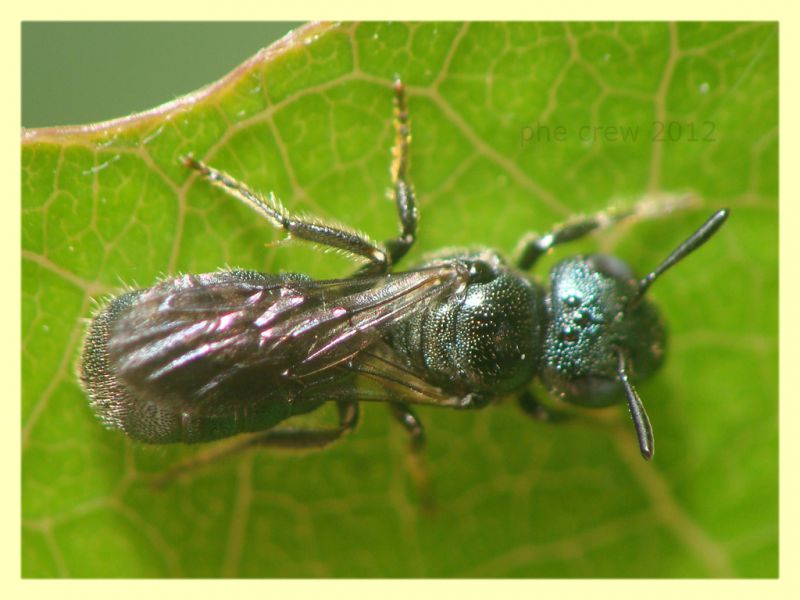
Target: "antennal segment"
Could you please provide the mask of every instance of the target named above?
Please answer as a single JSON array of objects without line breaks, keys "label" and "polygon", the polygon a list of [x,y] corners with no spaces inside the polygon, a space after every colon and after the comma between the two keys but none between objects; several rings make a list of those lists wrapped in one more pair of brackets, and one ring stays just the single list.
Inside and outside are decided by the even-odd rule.
[{"label": "antennal segment", "polygon": [[632,303],[638,301],[645,293],[656,279],[666,271],[701,246],[717,232],[729,215],[729,209],[721,209],[715,213],[699,228],[688,238],[683,242],[653,271],[639,281],[637,295],[633,298]]},{"label": "antennal segment", "polygon": [[648,417],[643,405],[637,392],[629,380],[627,372],[627,367],[624,356],[621,350],[617,348],[617,355],[618,359],[617,372],[620,383],[622,384],[626,395],[631,416],[636,432],[639,444],[641,454],[647,461],[652,458],[654,450],[654,438],[651,425]]}]

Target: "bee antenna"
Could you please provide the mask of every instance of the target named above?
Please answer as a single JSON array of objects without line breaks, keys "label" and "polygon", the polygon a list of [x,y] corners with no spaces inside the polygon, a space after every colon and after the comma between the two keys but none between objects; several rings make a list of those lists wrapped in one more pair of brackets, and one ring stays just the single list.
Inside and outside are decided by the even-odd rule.
[{"label": "bee antenna", "polygon": [[690,236],[684,241],[653,271],[639,281],[637,292],[630,304],[635,304],[646,292],[655,280],[666,271],[705,243],[718,231],[729,215],[729,209],[721,209],[713,214]]},{"label": "bee antenna", "polygon": [[636,390],[629,380],[625,358],[621,350],[616,350],[618,359],[617,370],[618,378],[624,389],[627,399],[630,413],[636,432],[639,444],[641,454],[645,460],[650,460],[654,452],[654,438],[650,422],[644,407]]}]

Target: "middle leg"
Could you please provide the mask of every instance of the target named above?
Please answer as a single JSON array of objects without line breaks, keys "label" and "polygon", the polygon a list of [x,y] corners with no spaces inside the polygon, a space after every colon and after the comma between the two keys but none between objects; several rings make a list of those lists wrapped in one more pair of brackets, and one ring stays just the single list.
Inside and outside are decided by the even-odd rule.
[{"label": "middle leg", "polygon": [[408,179],[408,153],[411,136],[405,94],[405,87],[399,78],[395,78],[393,89],[395,94],[394,124],[395,134],[395,143],[393,149],[393,159],[391,170],[393,192],[401,227],[400,236],[383,242],[388,252],[390,264],[394,264],[406,254],[415,242],[418,216],[413,189]]},{"label": "middle leg", "polygon": [[430,478],[423,464],[423,450],[425,443],[425,433],[422,423],[412,409],[405,404],[398,402],[390,402],[388,405],[393,417],[397,420],[410,436],[409,452],[407,456],[407,468],[417,492],[421,508],[426,512],[432,512],[435,508],[435,499]]}]

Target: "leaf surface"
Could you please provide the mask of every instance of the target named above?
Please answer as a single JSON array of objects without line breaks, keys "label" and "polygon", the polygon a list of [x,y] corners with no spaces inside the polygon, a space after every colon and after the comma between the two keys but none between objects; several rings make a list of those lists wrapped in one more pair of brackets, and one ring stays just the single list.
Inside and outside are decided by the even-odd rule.
[{"label": "leaf surface", "polygon": [[[216,84],[147,113],[89,127],[29,130],[22,137],[23,576],[31,577],[777,577],[777,423],[778,147],[777,24],[373,23],[308,26],[259,54]],[[392,139],[391,79],[397,72],[407,84],[413,133],[411,171],[420,207],[419,240],[404,266],[443,246],[488,245],[510,254],[525,231],[544,232],[570,216],[663,193],[695,192],[703,201],[694,209],[619,227],[557,251],[554,258],[596,249],[617,254],[642,273],[654,267],[714,209],[729,206],[733,216],[712,242],[661,279],[652,290],[671,328],[669,356],[663,371],[638,387],[656,431],[656,455],[651,464],[641,461],[627,414],[621,407],[580,415],[566,426],[530,422],[510,401],[477,412],[418,409],[428,431],[427,464],[439,508],[431,515],[421,512],[406,464],[406,438],[381,405],[364,406],[359,431],[323,453],[250,452],[197,471],[159,493],[148,486],[148,478],[201,447],[142,447],[100,427],[74,375],[85,325],[99,300],[128,286],[148,286],[165,274],[212,271],[225,265],[270,272],[299,270],[320,278],[345,276],[354,266],[341,256],[296,244],[272,244],[281,236],[253,214],[189,174],[178,159],[189,152],[264,192],[272,191],[292,210],[342,222],[382,240],[396,235],[396,213],[386,195]],[[546,264],[535,273],[546,281]],[[325,410],[313,418],[332,420]]]}]

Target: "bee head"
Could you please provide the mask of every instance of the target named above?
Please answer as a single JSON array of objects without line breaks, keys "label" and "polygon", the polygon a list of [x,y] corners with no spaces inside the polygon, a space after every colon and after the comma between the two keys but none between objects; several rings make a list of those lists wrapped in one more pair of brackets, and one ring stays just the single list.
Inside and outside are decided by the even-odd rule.
[{"label": "bee head", "polygon": [[576,256],[558,263],[551,272],[547,309],[548,313],[541,376],[555,394],[574,404],[590,407],[603,407],[626,398],[636,430],[642,455],[648,460],[653,454],[653,436],[648,417],[630,378],[642,379],[656,370],[663,363],[666,340],[665,328],[656,308],[644,297],[654,280],[702,245],[720,228],[727,218],[729,210],[723,209],[711,215],[704,224],[678,246],[658,267],[643,278],[637,279],[628,265],[619,259],[604,255]]}]

